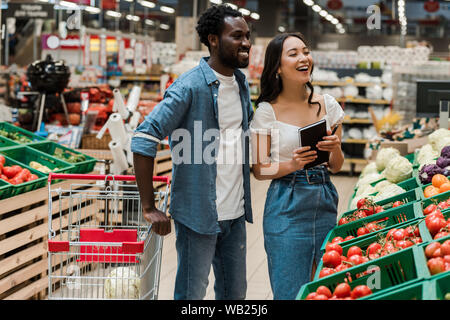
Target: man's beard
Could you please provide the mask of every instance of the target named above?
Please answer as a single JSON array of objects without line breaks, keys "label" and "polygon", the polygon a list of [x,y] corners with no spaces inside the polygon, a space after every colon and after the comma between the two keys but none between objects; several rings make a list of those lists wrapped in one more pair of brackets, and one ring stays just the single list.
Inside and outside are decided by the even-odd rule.
[{"label": "man's beard", "polygon": [[249,64],[249,58],[245,61],[240,61],[237,55],[233,55],[230,51],[227,51],[225,47],[224,47],[222,42],[219,38],[219,49],[218,54],[219,58],[223,65],[233,69],[242,68],[246,68]]}]

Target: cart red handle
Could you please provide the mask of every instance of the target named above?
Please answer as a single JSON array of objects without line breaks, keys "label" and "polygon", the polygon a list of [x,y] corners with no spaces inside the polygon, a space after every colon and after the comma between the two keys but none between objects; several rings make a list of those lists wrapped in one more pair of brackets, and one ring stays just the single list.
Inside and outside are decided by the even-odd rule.
[{"label": "cart red handle", "polygon": [[[57,179],[72,180],[98,180],[119,181],[136,181],[135,175],[111,175],[89,174],[69,174],[49,173],[48,181],[50,182]],[[153,176],[153,181],[160,182],[165,182],[168,186],[170,183],[170,177],[166,176]]]}]

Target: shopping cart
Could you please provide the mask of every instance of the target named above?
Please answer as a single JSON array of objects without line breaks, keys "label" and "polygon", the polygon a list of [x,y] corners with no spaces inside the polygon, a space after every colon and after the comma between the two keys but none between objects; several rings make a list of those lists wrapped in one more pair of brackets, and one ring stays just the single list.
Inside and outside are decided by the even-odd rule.
[{"label": "shopping cart", "polygon": [[[49,206],[48,225],[49,229],[48,252],[48,263],[49,299],[157,299],[161,261],[162,245],[162,237],[151,231],[151,225],[143,219],[141,203],[134,176],[59,174],[50,173],[48,178],[49,198]],[[169,177],[153,177],[153,182],[162,182],[162,191],[155,192],[155,203],[161,211],[166,212],[169,192]],[[70,182],[70,187],[62,189],[51,182],[60,179],[69,180],[89,180],[91,183]]]}]

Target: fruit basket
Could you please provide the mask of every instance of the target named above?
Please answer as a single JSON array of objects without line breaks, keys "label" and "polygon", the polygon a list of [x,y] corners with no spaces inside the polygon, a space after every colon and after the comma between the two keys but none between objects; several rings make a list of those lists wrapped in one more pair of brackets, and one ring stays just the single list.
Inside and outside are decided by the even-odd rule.
[{"label": "fruit basket", "polygon": [[61,145],[57,143],[50,141],[44,141],[46,142],[41,142],[30,144],[29,147],[33,148],[60,160],[63,161],[69,165],[73,165],[75,168],[74,173],[90,173],[94,168],[97,161],[95,158]]},{"label": "fruit basket", "polygon": [[427,274],[427,267],[424,259],[420,256],[420,252],[418,246],[414,246],[389,255],[354,267],[308,283],[302,286],[297,296],[296,300],[302,300],[306,298],[308,294],[314,292],[319,286],[323,285],[328,287],[332,293],[339,283],[347,282],[352,289],[358,285],[371,285],[372,295],[360,298],[365,300],[374,298],[376,295],[398,288],[397,286],[410,284],[426,278]]},{"label": "fruit basket", "polygon": [[[401,224],[392,226],[389,228],[378,231],[367,237],[361,239],[357,238],[352,243],[344,244],[346,243],[339,244],[342,248],[342,255],[347,257],[349,249],[354,246],[358,246],[365,255],[369,246],[374,243],[386,238],[387,234],[394,228],[400,229],[400,228],[404,229],[411,226],[417,226],[419,231],[419,235],[422,240],[422,243],[426,243],[432,240],[431,235],[427,228],[424,220],[419,218]],[[318,265],[314,278],[315,280],[319,279],[320,271],[325,267],[322,259]],[[375,259],[371,259],[367,262],[374,262],[381,258],[377,258]],[[352,266],[343,271],[349,270],[356,267]],[[414,242],[412,245],[413,247],[417,246]],[[399,251],[405,250],[404,248]],[[392,253],[388,254],[392,256]]]},{"label": "fruit basket", "polygon": [[344,239],[350,235],[356,238],[339,243],[341,245],[349,245],[357,241],[373,236],[373,232],[363,235],[357,236],[358,230],[370,223],[380,221],[379,224],[384,226],[383,230],[388,230],[392,227],[396,226],[401,226],[401,224],[423,217],[422,208],[420,202],[410,202],[405,205],[387,210],[364,218],[335,227],[328,233],[322,245],[321,250],[325,251],[326,244],[332,241],[336,237],[341,237]]},{"label": "fruit basket", "polygon": [[[47,168],[52,172],[59,173],[75,173],[75,167],[70,164],[53,157],[49,155],[27,146],[20,146],[16,147],[13,147],[2,150],[0,153],[20,163],[18,164],[33,168],[36,163],[46,167],[45,171],[41,166],[40,168],[35,170],[41,172],[48,176]],[[30,163],[34,163],[31,166]],[[41,171],[39,170],[44,170],[45,172]]]},{"label": "fruit basket", "polygon": [[21,128],[13,125],[7,122],[0,122],[0,135],[5,139],[12,145],[25,144],[25,145],[31,143],[39,141],[45,141],[45,138],[36,135],[31,132]]},{"label": "fruit basket", "polygon": [[[34,190],[43,187],[47,185],[47,176],[43,173],[30,167],[23,164],[5,155],[5,162],[4,167],[10,167],[8,166],[18,165],[24,169],[28,169],[31,173],[37,175],[38,179],[30,181],[21,183],[16,185],[14,185],[6,183],[11,186],[9,194],[7,193],[1,196],[1,199],[5,199],[8,197],[16,196],[16,195]],[[0,182],[5,182],[4,180],[0,179]]]}]

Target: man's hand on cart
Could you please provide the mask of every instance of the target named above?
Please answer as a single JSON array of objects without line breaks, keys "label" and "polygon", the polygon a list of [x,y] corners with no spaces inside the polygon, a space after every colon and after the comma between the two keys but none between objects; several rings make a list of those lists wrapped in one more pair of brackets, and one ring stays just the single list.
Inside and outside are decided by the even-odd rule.
[{"label": "man's hand on cart", "polygon": [[163,212],[155,208],[154,209],[146,210],[143,211],[143,215],[145,220],[152,224],[152,229],[155,233],[159,235],[164,236],[170,233],[171,231],[171,222],[169,217]]}]

